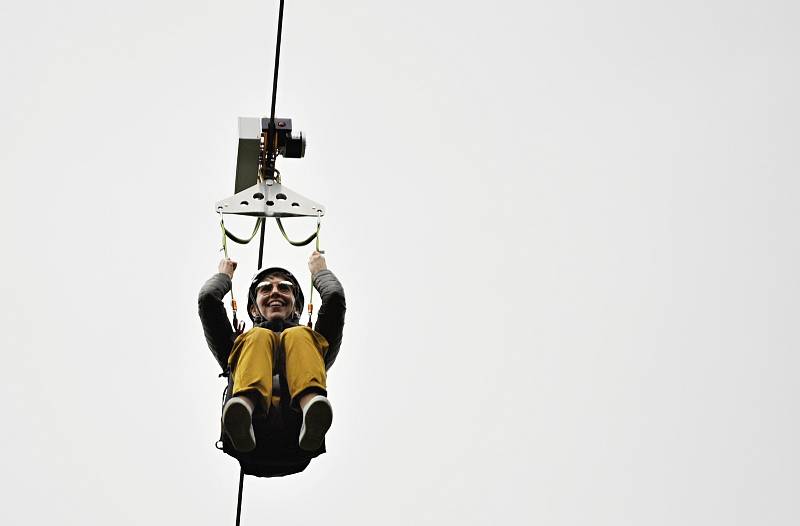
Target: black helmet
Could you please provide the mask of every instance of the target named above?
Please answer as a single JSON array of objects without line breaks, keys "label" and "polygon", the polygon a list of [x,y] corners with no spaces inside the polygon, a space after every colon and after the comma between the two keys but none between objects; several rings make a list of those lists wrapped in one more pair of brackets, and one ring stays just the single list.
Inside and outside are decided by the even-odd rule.
[{"label": "black helmet", "polygon": [[257,285],[264,276],[271,274],[281,274],[286,276],[288,280],[292,282],[293,286],[293,291],[295,298],[295,311],[288,321],[299,321],[300,316],[297,312],[302,313],[304,304],[304,297],[298,281],[292,273],[285,269],[280,267],[270,267],[259,270],[252,279],[248,292],[248,297],[247,312],[251,319],[255,323],[261,323],[252,315],[252,308],[255,304],[256,295],[255,290]]}]

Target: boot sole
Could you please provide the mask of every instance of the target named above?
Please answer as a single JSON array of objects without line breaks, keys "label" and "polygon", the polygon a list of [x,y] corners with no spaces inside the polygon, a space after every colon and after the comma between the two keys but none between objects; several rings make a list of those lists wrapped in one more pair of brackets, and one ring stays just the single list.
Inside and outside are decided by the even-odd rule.
[{"label": "boot sole", "polygon": [[223,417],[223,427],[233,446],[237,451],[244,452],[252,451],[255,447],[255,438],[252,426],[252,417],[246,406],[242,403],[233,403],[226,407]]},{"label": "boot sole", "polygon": [[311,402],[304,416],[304,420],[299,439],[299,447],[306,451],[315,451],[320,448],[326,434],[332,423],[332,409],[329,403],[325,400],[320,400]]}]

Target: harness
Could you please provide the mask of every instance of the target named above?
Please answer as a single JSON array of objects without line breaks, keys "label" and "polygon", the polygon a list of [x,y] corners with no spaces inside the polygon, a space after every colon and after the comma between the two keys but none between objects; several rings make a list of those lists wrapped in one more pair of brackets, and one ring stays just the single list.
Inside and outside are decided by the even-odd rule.
[{"label": "harness", "polygon": [[[290,396],[286,380],[285,365],[283,350],[279,348],[276,358],[278,385],[277,392],[279,401],[277,405],[273,404],[267,413],[256,412],[253,417],[253,426],[256,437],[256,447],[252,452],[243,453],[235,450],[222,429],[220,431],[220,437],[215,446],[220,450],[238,460],[243,474],[261,477],[280,477],[301,472],[309,465],[311,460],[325,452],[325,447],[313,452],[308,452],[299,448],[297,439],[302,422],[302,414],[290,408]],[[229,370],[219,375],[227,378],[227,384],[223,392],[222,407],[230,397],[232,390],[232,379]]]}]

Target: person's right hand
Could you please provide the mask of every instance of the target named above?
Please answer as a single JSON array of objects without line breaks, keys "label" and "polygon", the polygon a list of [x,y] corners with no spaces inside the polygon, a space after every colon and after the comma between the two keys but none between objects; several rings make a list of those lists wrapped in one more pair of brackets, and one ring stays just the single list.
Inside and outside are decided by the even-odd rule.
[{"label": "person's right hand", "polygon": [[218,268],[219,272],[226,274],[232,279],[235,270],[238,264],[234,261],[228,258],[227,258],[220,261]]}]

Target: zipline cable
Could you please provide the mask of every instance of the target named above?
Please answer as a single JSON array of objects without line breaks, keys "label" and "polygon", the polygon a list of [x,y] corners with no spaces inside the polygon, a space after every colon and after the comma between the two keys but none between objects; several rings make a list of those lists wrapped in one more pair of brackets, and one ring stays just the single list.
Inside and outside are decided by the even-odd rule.
[{"label": "zipline cable", "polygon": [[269,168],[274,170],[274,159],[275,123],[274,124],[277,90],[281,43],[284,6],[284,0],[280,0],[275,57],[271,102],[270,119],[268,129],[268,145],[270,148],[269,158],[270,162]]},{"label": "zipline cable", "polygon": [[240,526],[240,521],[242,502],[243,485],[244,475],[243,469],[241,466],[240,468],[239,485],[237,503],[236,526]]},{"label": "zipline cable", "polygon": [[[268,177],[274,178],[275,154],[275,113],[280,54],[284,6],[284,0],[280,0],[276,45],[271,102],[270,118],[267,133],[267,140],[265,145],[267,152],[266,158]],[[265,230],[262,222],[261,229],[258,260],[258,268],[262,268]]]},{"label": "zipline cable", "polygon": [[258,262],[257,269],[262,269],[263,252],[265,239],[265,221],[263,221],[263,218],[260,218],[261,223],[260,226],[260,237],[258,258]]}]

